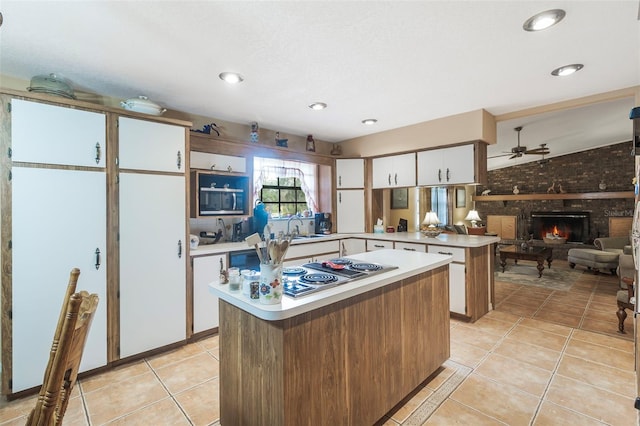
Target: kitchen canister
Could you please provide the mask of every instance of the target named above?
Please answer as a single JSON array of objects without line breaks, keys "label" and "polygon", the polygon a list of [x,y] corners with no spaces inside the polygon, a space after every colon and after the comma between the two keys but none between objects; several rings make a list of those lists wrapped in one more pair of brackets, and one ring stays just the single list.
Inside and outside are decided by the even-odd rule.
[{"label": "kitchen canister", "polygon": [[[260,277],[260,273],[256,271],[244,269],[240,272],[243,278],[242,289],[242,294],[248,298],[252,298],[251,288],[252,284],[259,285]],[[256,291],[256,296],[258,294]]]},{"label": "kitchen canister", "polygon": [[264,304],[276,304],[281,303],[283,295],[282,272],[282,264],[278,264],[274,265],[270,264],[260,264],[260,276],[259,297],[259,301]]},{"label": "kitchen canister", "polygon": [[235,267],[232,267],[228,269],[228,272],[229,286],[230,291],[240,291],[242,282],[242,277],[240,276],[240,272],[239,268]]}]

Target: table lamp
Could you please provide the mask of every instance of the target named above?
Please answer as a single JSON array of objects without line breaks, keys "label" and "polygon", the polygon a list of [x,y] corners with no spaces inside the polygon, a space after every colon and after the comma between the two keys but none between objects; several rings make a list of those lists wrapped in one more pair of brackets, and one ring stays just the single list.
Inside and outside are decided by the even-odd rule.
[{"label": "table lamp", "polygon": [[439,235],[442,231],[435,226],[441,223],[440,222],[437,215],[434,211],[427,212],[423,221],[421,225],[427,225],[427,228],[423,232],[425,236],[430,237],[435,237]]},{"label": "table lamp", "polygon": [[481,221],[481,218],[480,218],[477,210],[470,210],[468,214],[465,218],[464,220],[470,221],[472,225],[472,227],[477,227],[477,222]]}]

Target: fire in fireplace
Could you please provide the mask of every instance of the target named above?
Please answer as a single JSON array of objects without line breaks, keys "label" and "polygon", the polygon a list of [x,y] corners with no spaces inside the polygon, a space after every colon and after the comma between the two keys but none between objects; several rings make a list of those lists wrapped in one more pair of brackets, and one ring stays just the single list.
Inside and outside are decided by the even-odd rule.
[{"label": "fire in fireplace", "polygon": [[587,243],[589,236],[589,230],[590,216],[589,212],[532,212],[531,214],[533,239],[541,240],[548,235],[556,237],[565,238],[567,242],[580,243]]}]

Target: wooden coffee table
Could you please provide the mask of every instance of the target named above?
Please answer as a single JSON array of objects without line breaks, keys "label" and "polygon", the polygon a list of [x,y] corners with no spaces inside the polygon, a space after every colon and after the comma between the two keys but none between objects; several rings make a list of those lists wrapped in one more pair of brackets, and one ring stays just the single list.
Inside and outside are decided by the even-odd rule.
[{"label": "wooden coffee table", "polygon": [[540,278],[544,269],[544,262],[547,261],[549,269],[551,267],[552,259],[552,248],[546,247],[535,247],[523,248],[517,245],[513,245],[500,249],[500,257],[502,269],[504,273],[507,259],[514,259],[515,263],[519,260],[523,260],[536,261]]}]

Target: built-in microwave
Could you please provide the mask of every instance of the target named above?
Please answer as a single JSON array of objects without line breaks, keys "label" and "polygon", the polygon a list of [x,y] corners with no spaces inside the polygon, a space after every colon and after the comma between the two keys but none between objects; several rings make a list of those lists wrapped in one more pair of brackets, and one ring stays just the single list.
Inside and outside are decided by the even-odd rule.
[{"label": "built-in microwave", "polygon": [[247,204],[246,195],[248,191],[248,177],[244,176],[234,176],[220,175],[203,172],[194,172],[193,181],[197,182],[193,196],[195,198],[192,203],[192,207],[196,207],[198,216],[243,215],[247,215]]}]

